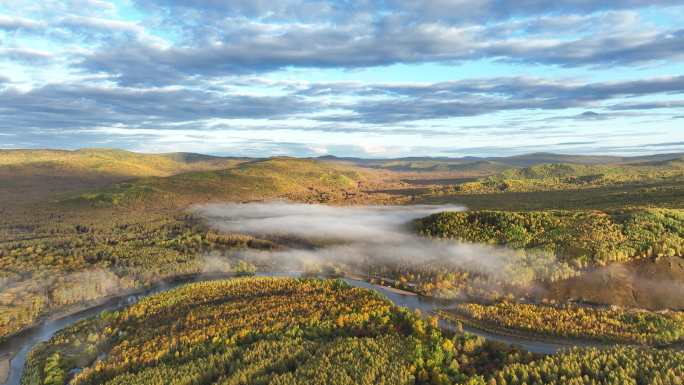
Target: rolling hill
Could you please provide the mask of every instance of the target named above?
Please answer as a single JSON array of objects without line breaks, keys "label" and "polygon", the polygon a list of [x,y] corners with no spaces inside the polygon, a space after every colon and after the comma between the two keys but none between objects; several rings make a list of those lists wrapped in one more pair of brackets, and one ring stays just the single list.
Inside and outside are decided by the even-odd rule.
[{"label": "rolling hill", "polygon": [[247,159],[217,157],[195,154],[182,153],[160,154],[144,154],[112,149],[84,149],[75,151],[53,150],[0,150],[0,201],[13,203],[32,202],[53,199],[58,196],[107,186],[112,183],[141,177],[168,176],[191,171],[226,169],[236,166]]},{"label": "rolling hill", "polygon": [[188,172],[166,177],[149,177],[121,183],[95,192],[83,194],[70,201],[98,205],[143,204],[153,204],[162,203],[177,206],[213,201],[248,201],[268,199],[288,199],[300,201],[330,202],[351,201],[368,198],[364,191],[374,186],[383,184],[383,174],[376,171],[340,164],[312,160],[281,157],[254,161],[244,162],[230,169]]},{"label": "rolling hill", "polygon": [[684,210],[644,209],[639,210],[597,211],[539,211],[517,212],[489,211],[447,212],[432,215],[416,222],[417,228],[422,234],[433,237],[455,239],[460,241],[498,245],[531,251],[548,252],[561,260],[569,262],[578,267],[602,265],[612,262],[622,262],[637,259],[675,256],[684,254]]},{"label": "rolling hill", "polygon": [[246,160],[239,158],[227,158],[188,153],[150,154],[145,154],[113,149],[83,149],[74,151],[60,150],[0,150],[0,169],[5,173],[11,172],[28,174],[30,172],[60,172],[64,174],[82,172],[122,177],[167,176],[188,171],[229,168]]},{"label": "rolling hill", "polygon": [[368,167],[399,170],[404,171],[433,171],[437,169],[449,169],[449,167],[458,165],[464,167],[471,165],[477,166],[482,162],[487,162],[512,168],[528,167],[548,163],[563,163],[595,165],[604,164],[623,164],[664,161],[681,158],[684,153],[676,153],[626,157],[616,156],[590,155],[570,155],[539,152],[505,157],[475,157],[471,156],[450,158],[446,157],[411,157],[391,159],[369,159],[345,157],[325,156],[316,159],[331,161],[343,161]]},{"label": "rolling hill", "polygon": [[521,156],[493,158],[427,158],[371,159],[324,157],[307,159],[285,158],[255,159],[220,157],[190,153],[144,154],[112,149],[84,149],[73,151],[51,150],[0,150],[0,209],[10,205],[60,200],[80,195],[80,200],[98,204],[145,201],[191,202],[194,198],[203,201],[220,199],[249,200],[272,198],[285,198],[323,202],[365,201],[369,195],[359,199],[363,191],[380,190],[396,195],[411,196],[424,195],[426,189],[440,185],[449,187],[438,188],[437,194],[480,194],[506,192],[550,191],[619,185],[639,181],[678,177],[684,175],[684,163],[680,154],[667,154],[642,157],[573,156],[540,153]]},{"label": "rolling hill", "polygon": [[487,193],[537,191],[547,191],[602,187],[620,185],[631,183],[665,180],[684,176],[684,163],[681,157],[664,161],[618,164],[587,164],[565,163],[549,163],[520,168],[511,168],[494,175],[484,177],[472,182],[467,182],[454,186],[451,190],[456,193]]}]

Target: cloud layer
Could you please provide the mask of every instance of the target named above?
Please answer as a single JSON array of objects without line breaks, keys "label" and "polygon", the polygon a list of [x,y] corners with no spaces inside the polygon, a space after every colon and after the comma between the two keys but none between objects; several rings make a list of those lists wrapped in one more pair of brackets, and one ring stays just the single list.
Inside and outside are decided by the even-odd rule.
[{"label": "cloud layer", "polygon": [[[542,148],[557,143],[585,143],[555,149],[590,153],[600,150],[592,142],[614,151],[634,143],[614,138],[639,136],[678,143],[684,99],[681,65],[684,60],[684,5],[675,0],[557,1],[434,0],[398,1],[281,0],[277,1],[203,1],[181,0],[124,1],[79,0],[32,2],[20,0],[0,4],[0,130],[17,138],[0,147],[34,147],[61,137],[73,147],[109,144],[131,147],[130,142],[147,143],[132,149],[151,151],[162,149],[186,150],[177,135],[180,128],[199,141],[213,139],[216,146],[189,146],[217,153],[246,143],[256,149],[280,145],[282,153],[297,155],[334,152],[346,148],[386,148],[385,155],[445,155],[449,141],[462,143],[462,151],[473,151],[487,142],[508,152],[504,143],[519,149],[541,139]],[[284,138],[264,137],[257,132],[269,129],[289,132]],[[127,141],[138,132],[150,141]]]}]

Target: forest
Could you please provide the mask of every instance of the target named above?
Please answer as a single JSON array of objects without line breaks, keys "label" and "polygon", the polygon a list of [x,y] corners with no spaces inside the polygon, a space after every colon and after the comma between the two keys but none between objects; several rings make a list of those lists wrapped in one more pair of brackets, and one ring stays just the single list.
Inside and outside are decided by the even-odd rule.
[{"label": "forest", "polygon": [[445,334],[440,329],[436,318],[426,318],[396,307],[374,292],[350,287],[338,280],[271,278],[244,278],[192,284],[147,298],[123,311],[104,313],[63,330],[49,341],[38,346],[30,355],[22,385],[69,384],[245,384],[250,383],[291,384],[564,384],[679,384],[684,370],[684,353],[669,350],[627,348],[570,350],[556,355],[541,357],[487,342],[466,333]]},{"label": "forest", "polygon": [[[213,249],[267,248],[273,246],[270,242],[246,236],[218,234],[209,230],[187,214],[171,215],[166,213],[118,216],[105,208],[100,211],[90,211],[88,217],[64,217],[64,213],[54,214],[48,222],[36,217],[37,223],[24,222],[26,226],[32,226],[32,236],[19,238],[8,232],[4,234],[5,239],[12,239],[0,243],[0,266],[3,291],[0,297],[0,336],[6,336],[32,323],[49,311],[133,289],[146,286],[162,279],[191,274],[201,273],[205,265],[203,255]],[[231,267],[227,262],[220,268],[226,272],[234,271],[238,266],[236,259]]]},{"label": "forest", "polygon": [[525,212],[477,211],[441,213],[416,221],[417,230],[425,236],[454,239],[460,241],[499,245],[532,251],[550,252],[560,260],[568,262],[579,268],[606,264],[610,262],[624,262],[641,258],[659,258],[682,255],[684,251],[684,211],[668,209],[627,209],[612,211],[532,211]]},{"label": "forest", "polygon": [[542,164],[521,168],[509,168],[495,174],[480,178],[478,180],[465,182],[444,188],[448,192],[471,194],[534,191],[545,191],[594,188],[627,184],[637,182],[680,180],[684,177],[684,158],[677,158],[672,160],[649,162],[621,164],[579,164],[557,163]]},{"label": "forest", "polygon": [[519,330],[535,334],[612,341],[631,344],[652,345],[666,345],[680,340],[684,334],[684,313],[672,311],[664,312],[652,312],[641,310],[631,310],[620,308],[608,308],[579,306],[575,304],[565,304],[559,305],[516,303],[504,301],[493,304],[462,303],[444,313],[448,316],[465,317],[465,319],[510,330]]},{"label": "forest", "polygon": [[[0,202],[0,290],[0,340],[29,326],[47,314],[128,290],[140,288],[165,279],[205,272],[207,255],[217,251],[221,256],[221,272],[232,272],[245,261],[229,260],[226,255],[245,248],[268,249],[278,246],[272,241],[243,234],[219,234],[187,211],[189,205],[212,201],[232,201],[275,198],[314,202],[381,202],[388,199],[385,193],[369,194],[366,189],[383,182],[376,171],[298,159],[280,159],[256,160],[209,157],[192,154],[147,155],[111,150],[81,150],[76,152],[60,151],[0,152],[0,177],[23,183],[0,185],[0,193],[11,194],[11,200],[22,201],[26,188],[44,190],[36,194],[41,198],[28,204],[4,205]],[[82,182],[84,191],[71,191],[60,188],[55,192],[50,191],[50,178],[45,183],[38,175],[54,171]],[[96,183],[92,181],[92,174],[100,176]],[[28,182],[22,179],[22,175],[31,177]],[[97,184],[107,182],[106,188]]]},{"label": "forest", "polygon": [[[192,209],[200,203],[285,201],[340,207],[452,204],[467,206],[467,211],[440,212],[408,223],[395,222],[396,228],[421,242],[443,243],[447,247],[465,244],[505,253],[499,269],[470,269],[443,258],[414,259],[410,252],[397,257],[315,262],[302,267],[309,276],[351,276],[428,297],[462,301],[443,317],[513,332],[533,332],[543,337],[593,339],[621,345],[608,350],[568,351],[545,358],[471,335],[443,330],[437,318],[396,308],[387,300],[336,281],[254,279],[260,284],[199,283],[150,298],[119,312],[110,312],[67,328],[31,353],[23,384],[145,384],[162,377],[179,384],[226,383],[417,383],[421,384],[614,383],[676,383],[681,361],[679,350],[647,348],[677,345],[681,341],[683,300],[676,282],[684,280],[684,190],[679,159],[604,159],[537,156],[480,161],[427,159],[387,160],[264,158],[260,159],[208,157],[195,154],[144,155],[115,150],[82,150],[71,152],[0,152],[0,339],[0,344],[56,315],[71,314],[121,294],[204,274],[244,275],[281,269],[277,261],[262,257],[273,253],[324,252],[330,244],[323,240],[219,230]],[[609,375],[585,357],[621,368]],[[464,191],[467,183],[484,183],[490,187]],[[644,367],[633,364],[638,356],[646,357]],[[513,188],[512,180],[529,184]]]},{"label": "forest", "polygon": [[576,385],[597,384],[616,385],[621,384],[652,385],[681,385],[684,372],[684,354],[667,349],[663,350],[632,348],[623,348],[605,350],[597,349],[574,349],[562,354],[546,356],[542,359],[525,364],[512,364],[499,371],[489,380],[488,385],[509,385],[540,384],[559,385],[563,384]]},{"label": "forest", "polygon": [[0,385],[684,385],[684,0],[0,0]]},{"label": "forest", "polygon": [[[0,336],[7,336],[26,327],[52,311],[150,284],[161,279],[203,272],[205,255],[215,251],[228,257],[219,269],[231,271],[229,258],[235,251],[248,248],[260,250],[284,247],[275,241],[242,234],[218,234],[183,209],[185,202],[247,198],[242,192],[237,195],[221,187],[237,185],[250,196],[266,198],[275,196],[306,201],[375,202],[390,199],[392,190],[382,189],[379,195],[370,192],[380,180],[374,172],[343,165],[284,159],[261,161],[208,159],[188,156],[139,158],[124,152],[85,151],[80,153],[59,153],[52,168],[59,167],[65,173],[119,161],[127,167],[111,167],[126,175],[146,175],[137,182],[116,182],[113,188],[67,196],[59,195],[56,203],[37,202],[27,207],[20,206],[3,209],[4,224],[0,229],[0,279],[4,287],[0,299]],[[638,209],[607,211],[534,211],[520,212],[474,211],[438,214],[416,222],[418,231],[426,236],[506,246],[527,251],[525,263],[552,281],[576,276],[576,270],[611,262],[682,254],[682,213],[676,209]],[[519,295],[519,287],[529,283],[527,270],[512,272],[505,285],[492,291],[489,278],[476,273],[455,269],[438,261],[427,265],[392,261],[353,267],[375,276],[392,278],[392,285],[427,295],[451,297],[465,293],[474,297],[499,298],[509,292]],[[8,167],[41,167],[56,154],[40,153],[41,162],[27,162],[34,157],[12,153],[4,161]],[[567,268],[544,272],[542,267],[554,262],[538,252],[550,253],[567,264]],[[390,202],[401,203],[420,195],[408,195],[401,189]],[[192,159],[176,176],[171,171],[180,161]],[[230,167],[230,173],[212,171],[211,167]],[[182,188],[190,182],[195,187],[189,191]],[[188,167],[203,170],[187,172]]]},{"label": "forest", "polygon": [[103,314],[68,328],[34,350],[29,359],[23,385],[62,384],[69,380],[71,384],[158,384],[160,379],[169,384],[228,384],[251,383],[296,384],[442,384],[465,382],[479,373],[497,369],[513,362],[528,362],[534,357],[516,350],[502,348],[471,336],[442,334],[434,318],[427,319],[397,307],[373,291],[353,288],[338,280],[270,278],[244,278],[192,284],[148,298],[122,311]]}]

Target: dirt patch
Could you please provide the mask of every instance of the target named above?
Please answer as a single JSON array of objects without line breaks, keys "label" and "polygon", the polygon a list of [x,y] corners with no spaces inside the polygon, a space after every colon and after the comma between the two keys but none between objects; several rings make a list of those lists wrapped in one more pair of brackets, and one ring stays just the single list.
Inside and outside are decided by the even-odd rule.
[{"label": "dirt patch", "polygon": [[548,287],[547,296],[558,301],[576,300],[585,302],[643,308],[655,310],[660,309],[684,309],[684,258],[678,257],[670,257],[657,260],[650,259],[637,261],[625,264],[612,264],[567,280],[557,282]]}]

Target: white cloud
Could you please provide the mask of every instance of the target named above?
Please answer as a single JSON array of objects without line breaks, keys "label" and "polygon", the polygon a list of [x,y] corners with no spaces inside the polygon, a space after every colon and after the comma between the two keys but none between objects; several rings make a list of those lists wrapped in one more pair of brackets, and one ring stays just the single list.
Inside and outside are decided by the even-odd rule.
[{"label": "white cloud", "polygon": [[[54,145],[86,146],[104,142],[148,151],[166,149],[220,152],[377,156],[446,153],[451,150],[488,152],[509,147],[530,148],[530,144],[587,152],[603,146],[616,150],[627,138],[608,134],[622,130],[643,140],[649,131],[661,136],[675,136],[681,110],[682,75],[676,65],[684,60],[684,31],[680,25],[681,2],[670,0],[541,1],[446,0],[333,2],[328,0],[230,1],[161,0],[115,3],[98,0],[5,1],[0,19],[0,130],[17,135],[16,142],[31,146],[50,144],[49,136],[68,135],[70,142],[53,141]],[[391,64],[393,71],[403,71],[400,82],[379,81]],[[439,66],[444,81],[428,82],[433,74],[420,72]],[[573,140],[573,135],[594,130],[593,140]],[[671,76],[653,77],[659,68],[670,68]],[[598,115],[582,115],[590,109]],[[621,80],[596,81],[602,77]]]}]

